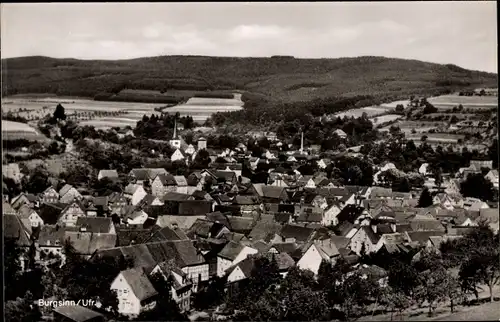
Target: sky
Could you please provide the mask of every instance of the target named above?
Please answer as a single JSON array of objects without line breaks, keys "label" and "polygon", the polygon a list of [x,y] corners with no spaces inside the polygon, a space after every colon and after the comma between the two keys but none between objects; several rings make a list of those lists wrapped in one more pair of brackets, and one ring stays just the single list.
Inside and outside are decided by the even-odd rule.
[{"label": "sky", "polygon": [[383,56],[453,64],[470,69],[497,73],[497,32],[496,1],[446,2],[344,2],[274,3],[86,3],[1,4],[1,58],[39,55],[60,58],[99,59],[124,59],[163,55],[196,55],[254,57],[266,57],[274,55],[290,55],[300,58],[329,58],[367,56]]}]

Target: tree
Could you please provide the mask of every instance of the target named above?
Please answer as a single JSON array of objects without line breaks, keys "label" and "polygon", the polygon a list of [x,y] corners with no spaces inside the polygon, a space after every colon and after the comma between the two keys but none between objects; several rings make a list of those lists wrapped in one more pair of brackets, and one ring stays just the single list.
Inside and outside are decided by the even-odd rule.
[{"label": "tree", "polygon": [[493,200],[494,193],[493,186],[492,182],[487,179],[481,174],[469,174],[466,180],[462,182],[460,186],[460,190],[463,196],[477,198],[484,201],[488,201]]},{"label": "tree", "polygon": [[408,178],[406,176],[400,179],[401,180],[396,181],[397,184],[394,190],[400,192],[404,192],[406,193],[411,191],[411,185]]},{"label": "tree", "polygon": [[66,120],[66,116],[64,107],[60,104],[58,104],[54,112],[53,116],[55,120]]},{"label": "tree", "polygon": [[393,319],[393,315],[394,311],[398,312],[401,317],[403,312],[410,307],[411,303],[410,297],[405,294],[390,287],[387,287],[383,290],[380,301],[380,304],[386,307],[391,313],[391,322]]},{"label": "tree", "polygon": [[400,113],[404,112],[404,108],[403,104],[398,104],[395,109],[396,112]]},{"label": "tree", "polygon": [[420,285],[416,288],[415,295],[417,301],[421,306],[424,302],[428,302],[429,308],[428,315],[431,316],[436,306],[439,302],[443,302],[447,297],[447,283],[448,275],[445,268],[441,266],[439,266],[432,269],[427,270],[421,273],[420,280]]},{"label": "tree", "polygon": [[429,188],[424,188],[419,199],[418,203],[418,207],[423,208],[425,208],[433,205],[433,199],[428,189]]},{"label": "tree", "polygon": [[33,171],[27,180],[25,178],[25,182],[23,185],[26,191],[29,193],[37,194],[43,192],[46,188],[50,186],[49,179],[49,175],[47,169],[43,166],[37,166]]},{"label": "tree", "polygon": [[460,271],[460,279],[467,284],[474,286],[480,284],[487,285],[490,292],[490,301],[494,302],[493,293],[493,287],[500,282],[500,264],[498,260],[499,256],[499,249],[500,245],[498,235],[493,235],[493,232],[486,227],[480,227],[481,231],[477,236],[481,238],[475,241],[474,247],[470,248],[471,254],[462,265]]},{"label": "tree", "polygon": [[284,313],[282,315],[280,320],[289,321],[324,320],[328,318],[330,309],[323,292],[317,290],[317,284],[312,273],[308,271],[304,271],[294,267],[289,272],[287,276],[282,282],[278,291],[280,296],[278,298],[282,304]]},{"label": "tree", "polygon": [[42,320],[42,315],[40,311],[38,306],[34,304],[34,299],[33,295],[28,291],[23,298],[18,297],[16,300],[10,300],[5,303],[5,310],[4,312],[6,321],[21,322],[25,322],[38,321]]}]

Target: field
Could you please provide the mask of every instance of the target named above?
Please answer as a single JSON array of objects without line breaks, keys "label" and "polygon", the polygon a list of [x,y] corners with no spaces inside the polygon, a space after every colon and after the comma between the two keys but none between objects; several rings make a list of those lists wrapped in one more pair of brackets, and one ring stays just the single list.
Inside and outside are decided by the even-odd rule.
[{"label": "field", "polygon": [[439,110],[447,110],[452,109],[460,104],[466,109],[479,110],[486,110],[493,109],[497,108],[498,104],[498,97],[494,96],[470,96],[448,95],[441,95],[443,96],[432,97],[427,100],[432,104]]},{"label": "field", "polygon": [[2,102],[2,113],[12,112],[14,115],[23,117],[29,120],[38,119],[48,114],[53,114],[58,103],[63,105],[69,119],[76,120],[88,125],[94,125],[99,128],[124,127],[128,125],[134,127],[138,120],[142,119],[143,115],[162,114],[154,110],[165,106],[165,104],[151,104],[139,103],[117,102],[97,101],[85,99],[63,99],[51,97],[39,98],[25,98],[8,98]]},{"label": "field", "polygon": [[[427,136],[427,141],[429,142],[444,143],[455,143],[459,140],[463,140],[465,137],[465,135],[456,134],[442,133],[426,133],[425,136]],[[420,141],[423,135],[419,134],[419,135],[414,134],[416,135],[409,134],[411,135],[406,135],[406,138],[412,140],[416,141]]]},{"label": "field", "polygon": [[384,115],[372,118],[371,120],[374,126],[388,122],[397,120],[403,117],[405,117],[404,116],[396,114],[387,114],[385,115]]},{"label": "field", "polygon": [[186,103],[163,109],[163,112],[174,114],[178,112],[182,116],[191,116],[195,122],[204,122],[211,114],[219,112],[227,112],[241,110],[243,105],[241,98],[241,94],[235,94],[233,99],[209,98],[194,97],[189,99]]},{"label": "field", "polygon": [[411,133],[413,129],[414,130],[418,133],[422,133],[427,132],[432,129],[434,129],[443,124],[442,122],[436,122],[416,121],[398,121],[398,122],[392,125],[387,126],[380,129],[382,131],[389,131],[390,127],[393,126],[398,126],[401,130],[402,132],[407,133]]},{"label": "field", "polygon": [[24,123],[2,120],[2,135],[4,139],[14,140],[19,139],[23,139],[35,141],[40,141],[44,142],[49,139],[40,133],[34,128]]},{"label": "field", "polygon": [[372,107],[368,107],[353,109],[346,111],[334,114],[333,116],[336,117],[342,117],[340,118],[349,117],[347,118],[352,117],[357,118],[361,117],[364,113],[366,113],[368,117],[375,117],[386,113],[392,108],[385,108],[381,106],[370,106]]}]

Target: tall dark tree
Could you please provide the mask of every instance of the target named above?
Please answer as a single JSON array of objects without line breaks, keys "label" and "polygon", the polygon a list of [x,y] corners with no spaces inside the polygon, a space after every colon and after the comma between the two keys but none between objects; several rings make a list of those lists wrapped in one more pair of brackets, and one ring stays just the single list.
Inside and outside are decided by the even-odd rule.
[{"label": "tall dark tree", "polygon": [[492,182],[487,179],[481,174],[469,174],[466,180],[461,183],[460,190],[463,196],[477,198],[484,201],[489,201],[493,199],[494,193],[493,186]]},{"label": "tall dark tree", "polygon": [[431,194],[427,187],[423,189],[418,202],[418,207],[423,208],[425,208],[433,205],[433,199]]},{"label": "tall dark tree", "polygon": [[66,120],[66,116],[64,107],[60,104],[58,104],[54,112],[53,116],[55,120]]}]

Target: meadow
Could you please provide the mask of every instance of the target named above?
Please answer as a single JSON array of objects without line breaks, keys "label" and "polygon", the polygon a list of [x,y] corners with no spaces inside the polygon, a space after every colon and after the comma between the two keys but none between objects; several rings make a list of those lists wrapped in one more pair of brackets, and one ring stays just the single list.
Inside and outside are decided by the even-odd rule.
[{"label": "meadow", "polygon": [[242,110],[244,102],[241,99],[241,94],[234,94],[234,98],[230,99],[219,98],[193,97],[189,99],[186,103],[163,109],[163,112],[171,114],[178,113],[182,116],[191,116],[195,122],[203,122],[214,113],[221,112],[228,112]]},{"label": "meadow", "polygon": [[11,140],[24,139],[32,141],[45,142],[50,141],[47,137],[37,131],[36,129],[25,123],[8,121],[6,120],[2,120],[2,135],[4,139]]},{"label": "meadow", "polygon": [[403,115],[395,114],[385,114],[387,115],[383,115],[376,117],[374,117],[370,119],[372,122],[374,126],[375,126],[388,122],[394,121],[404,117]]}]

